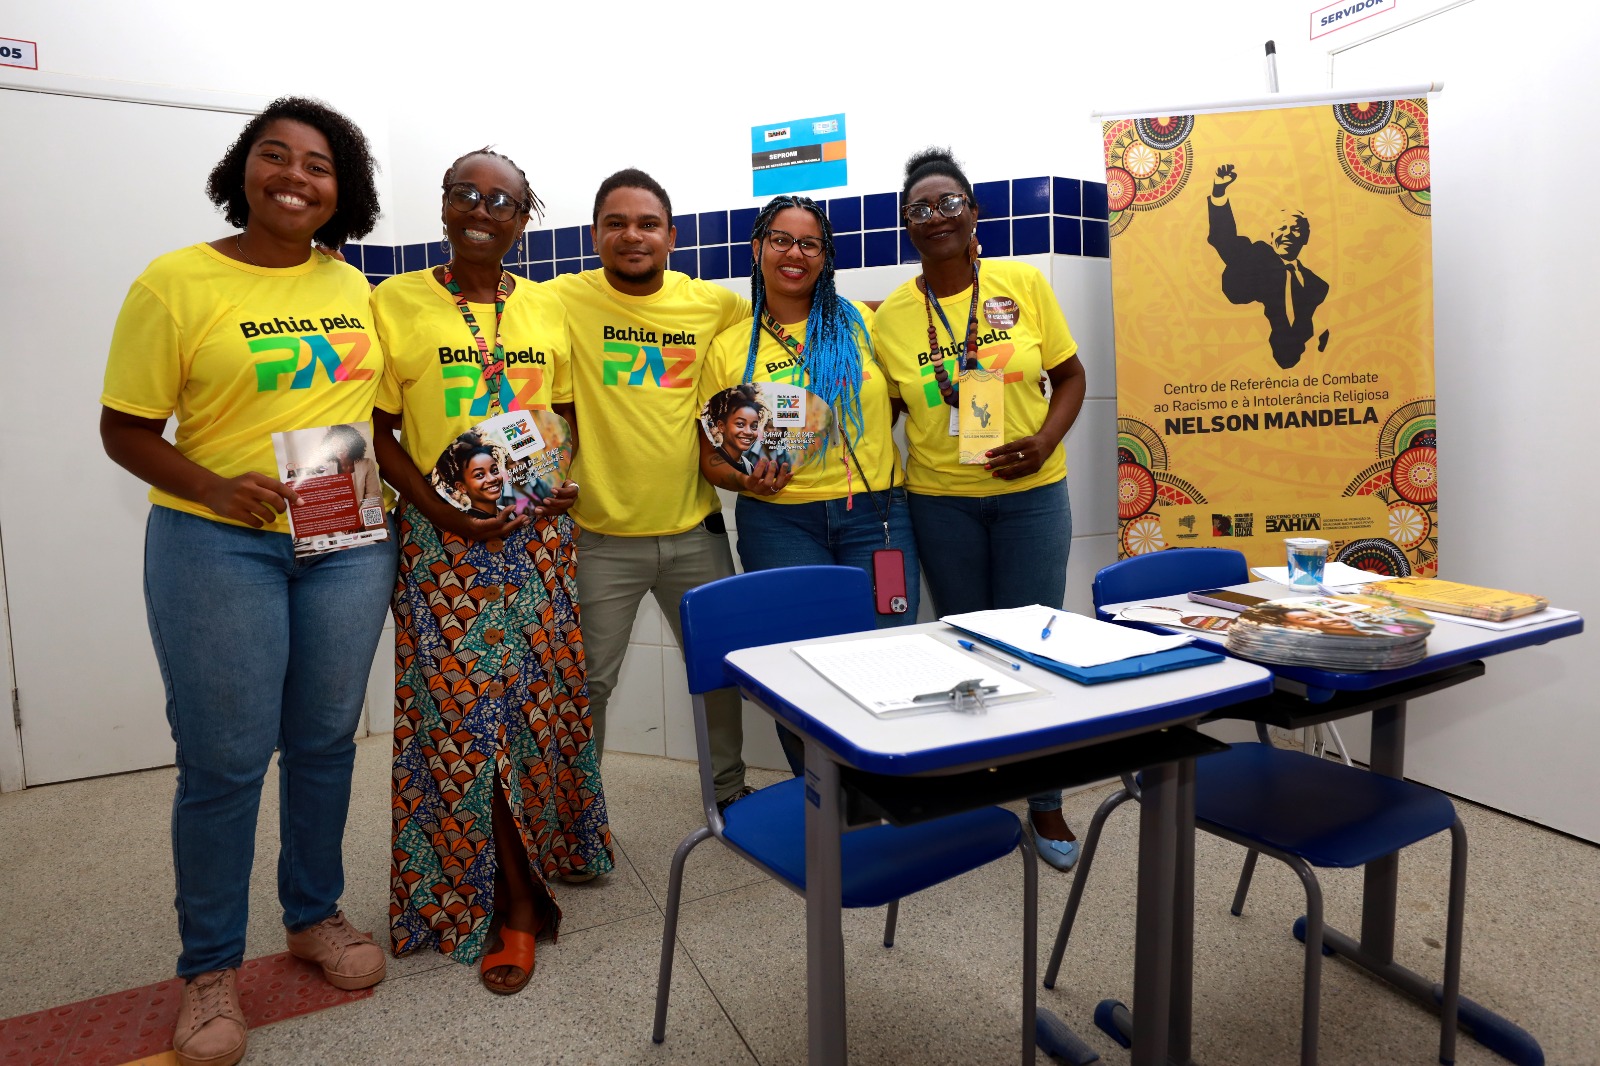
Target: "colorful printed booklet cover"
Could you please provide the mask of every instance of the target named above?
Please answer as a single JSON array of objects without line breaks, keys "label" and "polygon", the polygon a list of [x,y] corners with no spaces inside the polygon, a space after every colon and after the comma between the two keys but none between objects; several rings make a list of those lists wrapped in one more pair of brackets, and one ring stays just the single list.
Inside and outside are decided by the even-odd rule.
[{"label": "colorful printed booklet cover", "polygon": [[566,480],[573,456],[570,427],[562,417],[548,410],[517,410],[496,415],[477,424],[451,441],[441,454],[429,476],[430,483],[445,501],[474,517],[491,518],[510,506],[518,515],[544,502]]},{"label": "colorful printed booklet cover", "polygon": [[799,386],[769,382],[740,384],[713,395],[701,409],[697,419],[702,431],[723,462],[744,474],[753,474],[761,459],[787,465],[795,473],[820,456],[833,428],[833,415],[825,401]]},{"label": "colorful printed booklet cover", "polygon": [[271,435],[280,481],[293,488],[301,501],[288,507],[295,556],[299,557],[346,549],[388,538],[382,503],[382,485],[373,452],[371,423],[361,422],[280,432]]},{"label": "colorful printed booklet cover", "polygon": [[1372,582],[1362,587],[1359,591],[1392,600],[1403,605],[1440,613],[1502,622],[1549,608],[1549,600],[1543,597],[1447,581],[1435,578],[1419,578],[1401,577]]}]

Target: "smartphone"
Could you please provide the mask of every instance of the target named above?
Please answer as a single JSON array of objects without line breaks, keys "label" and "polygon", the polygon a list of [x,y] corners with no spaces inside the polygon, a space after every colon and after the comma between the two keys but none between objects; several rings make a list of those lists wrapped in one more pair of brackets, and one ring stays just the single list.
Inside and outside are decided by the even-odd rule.
[{"label": "smartphone", "polygon": [[1249,607],[1267,602],[1266,598],[1224,589],[1203,589],[1188,593],[1188,600],[1234,611],[1241,611]]},{"label": "smartphone", "polygon": [[879,549],[872,553],[872,575],[876,612],[881,615],[905,614],[908,610],[903,552],[899,549]]}]

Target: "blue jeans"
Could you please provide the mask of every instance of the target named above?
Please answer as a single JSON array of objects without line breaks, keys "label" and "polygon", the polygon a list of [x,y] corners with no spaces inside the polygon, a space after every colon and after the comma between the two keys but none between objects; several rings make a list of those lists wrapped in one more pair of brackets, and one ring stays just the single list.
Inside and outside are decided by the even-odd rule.
[{"label": "blue jeans", "polygon": [[171,821],[181,949],[177,972],[183,978],[243,963],[250,879],[261,787],[275,748],[279,749],[280,842],[278,878],[284,925],[296,932],[334,915],[344,888],[342,848],[355,752],[353,735],[360,719],[371,666],[396,576],[397,548],[392,540],[296,561],[289,536],[235,526],[156,506],[146,523],[145,590],[149,625],[165,688],[178,774]]},{"label": "blue jeans", "polygon": [[[910,493],[909,508],[936,613],[940,616],[1031,605],[1062,606],[1065,597],[1067,564],[1071,543],[1071,514],[1066,479],[1020,492],[981,497],[940,496]],[[1029,797],[1030,810],[1047,811],[1061,808],[1061,793],[1057,791]]]},{"label": "blue jeans", "polygon": [[[859,568],[872,575],[872,552],[885,547],[882,510],[888,504],[889,546],[903,552],[907,612],[876,615],[878,628],[915,624],[920,603],[920,570],[905,489],[895,488],[887,492],[855,493],[853,507],[847,508],[845,498],[796,504],[780,504],[740,495],[734,512],[741,569],[747,572],[801,565],[841,565]],[[795,776],[803,775],[804,760],[802,743],[793,732],[778,724],[778,735]]]}]

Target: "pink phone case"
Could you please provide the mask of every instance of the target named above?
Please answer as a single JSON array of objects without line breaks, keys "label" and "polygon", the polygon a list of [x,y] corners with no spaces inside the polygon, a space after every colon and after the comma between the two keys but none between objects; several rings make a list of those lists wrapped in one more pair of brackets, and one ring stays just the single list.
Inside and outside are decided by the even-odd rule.
[{"label": "pink phone case", "polygon": [[876,612],[880,614],[904,614],[908,610],[903,553],[900,549],[880,549],[873,552],[872,571]]}]

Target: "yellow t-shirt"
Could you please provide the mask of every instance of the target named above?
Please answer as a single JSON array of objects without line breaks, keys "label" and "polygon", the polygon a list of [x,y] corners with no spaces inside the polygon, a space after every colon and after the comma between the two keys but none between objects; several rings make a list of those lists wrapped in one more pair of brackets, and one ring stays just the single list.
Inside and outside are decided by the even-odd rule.
[{"label": "yellow t-shirt", "polygon": [[[454,298],[435,277],[431,268],[396,276],[382,282],[371,295],[372,313],[387,356],[375,407],[401,416],[401,444],[421,472],[431,472],[444,449],[463,432],[490,416],[490,396],[483,382],[480,352]],[[570,346],[565,309],[549,288],[519,277],[504,306],[500,329],[506,363],[499,395],[501,411],[550,409],[554,403],[571,403]],[[468,303],[487,346],[492,350],[495,326],[494,304]]]},{"label": "yellow t-shirt", "polygon": [[579,418],[581,441],[571,478],[582,486],[572,514],[582,529],[615,536],[661,536],[690,530],[719,506],[715,492],[698,471],[697,383],[714,337],[751,312],[749,302],[724,287],[666,270],[661,290],[641,298],[616,291],[606,280],[602,269],[579,273],[558,275],[550,284],[566,308],[572,341],[574,398]]},{"label": "yellow t-shirt", "polygon": [[[865,344],[859,349],[862,369],[861,406],[863,429],[861,440],[852,444],[856,458],[854,478],[847,483],[845,463],[850,455],[838,440],[831,442],[825,454],[795,474],[788,486],[781,493],[761,499],[777,503],[804,503],[844,498],[850,491],[887,490],[891,484],[904,485],[904,474],[893,439],[887,377]],[[713,343],[699,387],[701,406],[718,392],[743,382],[748,356],[752,318],[748,317],[718,336]],[[806,371],[796,364],[791,352],[766,331],[762,330],[752,382],[774,382],[809,387]],[[785,331],[801,345],[805,344],[806,323],[784,324]],[[857,302],[867,329],[872,329],[873,312]]]},{"label": "yellow t-shirt", "polygon": [[[357,269],[317,252],[295,268],[262,268],[233,260],[202,243],[159,256],[133,283],[119,315],[112,340],[101,399],[103,406],[141,418],[164,419],[176,413],[176,447],[186,458],[227,479],[252,471],[278,479],[271,433],[368,420],[383,367],[383,350],[369,324],[368,283]],[[152,488],[148,496],[152,503],[230,524],[245,525],[219,516],[201,504]],[[287,515],[281,515],[266,530],[289,533]]]},{"label": "yellow t-shirt", "polygon": [[[940,396],[928,355],[927,308],[914,278],[897,288],[878,308],[872,333],[878,356],[891,379],[890,392],[904,401],[908,412],[907,487],[923,494],[975,497],[1018,492],[1053,483],[1066,477],[1065,448],[1059,445],[1035,474],[1014,480],[998,479],[982,466],[959,464],[959,437],[950,435],[950,409]],[[1004,441],[1009,442],[1036,433],[1045,419],[1049,402],[1040,390],[1041,371],[1057,367],[1076,354],[1077,347],[1047,279],[1033,266],[1009,260],[983,260],[980,266],[977,358],[982,369],[1004,372]],[[946,370],[953,382],[965,337],[972,293],[970,289],[939,301],[955,337],[953,343],[936,311],[932,313]]]}]

